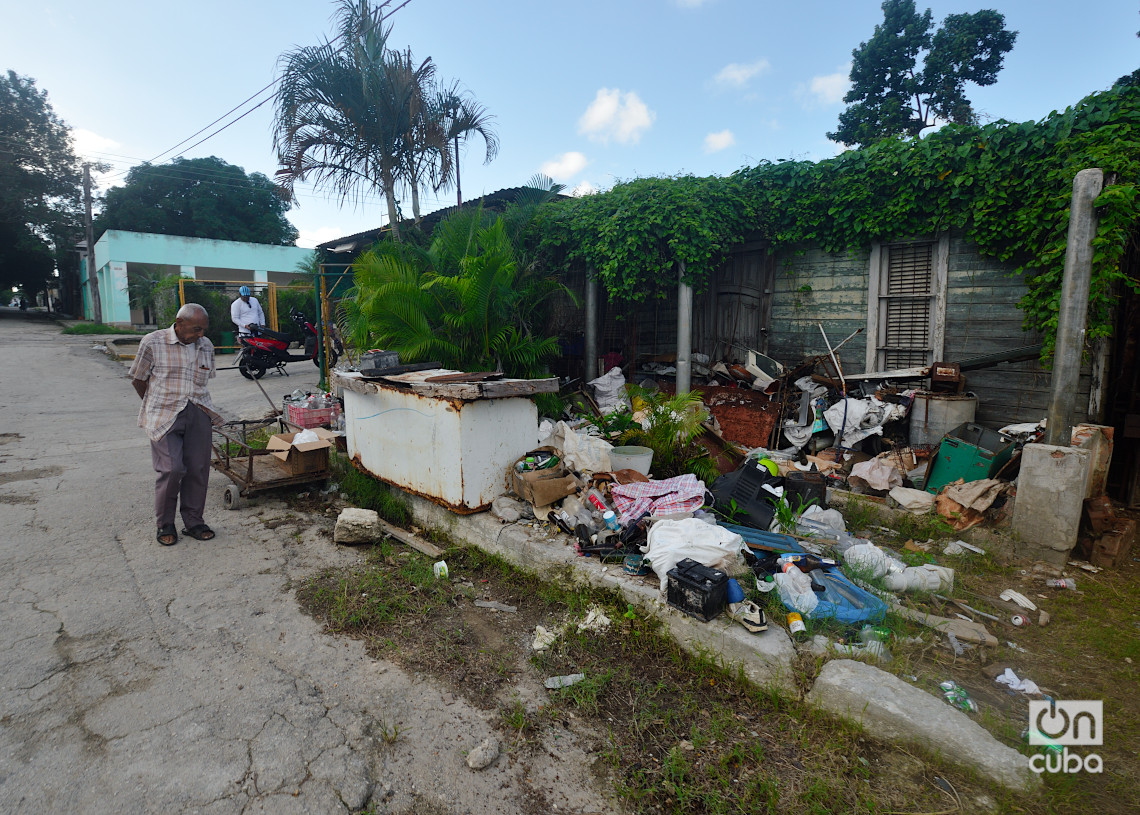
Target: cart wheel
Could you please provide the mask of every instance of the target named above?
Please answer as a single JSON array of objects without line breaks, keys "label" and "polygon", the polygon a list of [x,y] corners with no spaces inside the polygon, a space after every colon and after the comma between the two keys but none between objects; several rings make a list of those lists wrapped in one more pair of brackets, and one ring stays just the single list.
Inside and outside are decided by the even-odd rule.
[{"label": "cart wheel", "polygon": [[239,508],[245,502],[241,496],[239,487],[232,483],[226,486],[223,495],[223,505],[228,510],[234,510]]}]

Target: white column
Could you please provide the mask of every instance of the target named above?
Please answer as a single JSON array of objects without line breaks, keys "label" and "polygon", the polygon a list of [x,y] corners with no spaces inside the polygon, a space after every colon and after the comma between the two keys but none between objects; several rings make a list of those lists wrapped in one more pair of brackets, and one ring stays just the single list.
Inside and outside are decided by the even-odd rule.
[{"label": "white column", "polygon": [[196,279],[196,267],[191,265],[182,265],[180,268],[180,275],[185,278]]},{"label": "white column", "polygon": [[[690,391],[691,387],[692,312],[693,289],[688,285],[679,281],[678,288],[677,356],[676,365],[676,392],[680,394]],[[679,263],[679,275],[683,278],[685,272],[683,263]]]},{"label": "white column", "polygon": [[253,278],[254,282],[261,283],[268,283],[268,271],[255,270],[253,273]]}]

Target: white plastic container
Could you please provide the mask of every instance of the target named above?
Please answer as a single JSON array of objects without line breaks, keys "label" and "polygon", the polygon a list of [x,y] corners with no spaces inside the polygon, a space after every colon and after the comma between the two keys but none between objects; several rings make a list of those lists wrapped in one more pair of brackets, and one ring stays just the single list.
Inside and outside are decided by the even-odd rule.
[{"label": "white plastic container", "polygon": [[632,469],[648,477],[653,457],[653,450],[649,448],[640,446],[623,446],[614,448],[609,452],[611,467],[613,471],[624,469]]}]

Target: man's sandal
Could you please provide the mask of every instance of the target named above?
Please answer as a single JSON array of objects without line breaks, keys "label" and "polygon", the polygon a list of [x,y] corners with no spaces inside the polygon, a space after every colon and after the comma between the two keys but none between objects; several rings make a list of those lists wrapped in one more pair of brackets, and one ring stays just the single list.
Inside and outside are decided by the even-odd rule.
[{"label": "man's sandal", "polygon": [[171,546],[177,543],[178,537],[174,524],[167,524],[158,528],[156,538],[157,542],[165,546]]},{"label": "man's sandal", "polygon": [[215,532],[207,525],[203,523],[190,528],[183,528],[182,534],[187,535],[197,540],[202,541],[212,540],[215,536]]}]

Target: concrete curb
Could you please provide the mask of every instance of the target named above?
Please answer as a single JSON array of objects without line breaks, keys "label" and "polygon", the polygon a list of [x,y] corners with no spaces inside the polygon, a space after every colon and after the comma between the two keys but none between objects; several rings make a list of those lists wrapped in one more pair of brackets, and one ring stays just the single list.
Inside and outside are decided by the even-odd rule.
[{"label": "concrete curb", "polygon": [[[664,604],[655,585],[626,577],[619,566],[605,566],[595,559],[578,557],[560,534],[553,535],[525,524],[505,524],[488,512],[460,516],[423,498],[402,492],[417,525],[445,533],[455,542],[501,556],[510,563],[533,574],[551,570],[572,575],[573,580],[619,592],[627,602],[662,621],[674,638],[690,653],[711,656],[729,667],[738,667],[757,686],[800,697],[791,672],[796,650],[784,629],[776,624],[760,635],[752,635],[723,616],[708,623],[698,622]],[[905,685],[896,676],[873,666],[855,662],[854,666],[867,688],[875,689],[859,696],[858,711],[842,692],[843,704],[828,705],[824,700],[825,687],[813,688],[805,699],[833,717],[855,721],[871,736],[886,741],[917,743],[938,754],[949,722],[955,730],[968,732],[971,749],[942,756],[1011,789],[1022,791],[1040,783],[1028,770],[1028,759],[996,740],[968,716],[922,690]],[[884,690],[898,686],[938,712],[939,716],[920,716],[901,728],[898,700]],[[853,663],[849,660],[837,660],[826,664],[822,678]],[[995,755],[1003,758],[997,772],[991,763]]]},{"label": "concrete curb", "polygon": [[456,542],[498,555],[519,568],[535,573],[552,570],[568,571],[574,581],[618,591],[627,602],[660,620],[680,644],[691,653],[710,655],[730,666],[740,666],[750,681],[759,686],[797,694],[791,670],[796,651],[783,628],[772,624],[766,632],[754,635],[722,616],[708,623],[699,622],[667,606],[661,599],[656,587],[624,575],[620,566],[601,564],[596,558],[580,558],[559,536],[553,536],[522,524],[504,524],[488,512],[461,516],[422,498],[406,494],[417,525],[445,532]]}]

